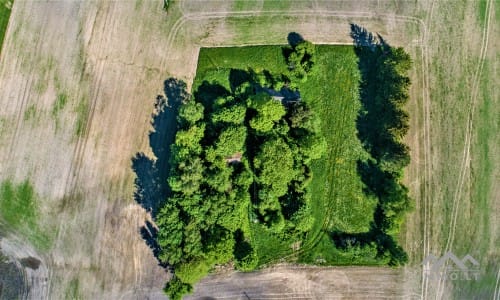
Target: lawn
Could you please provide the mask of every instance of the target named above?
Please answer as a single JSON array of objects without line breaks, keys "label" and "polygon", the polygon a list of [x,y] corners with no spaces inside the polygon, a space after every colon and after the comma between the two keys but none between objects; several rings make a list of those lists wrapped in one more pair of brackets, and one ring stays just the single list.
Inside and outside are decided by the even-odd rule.
[{"label": "lawn", "polygon": [[[356,120],[360,106],[359,93],[358,89],[360,76],[357,63],[357,58],[352,46],[341,46],[319,45],[316,47],[317,69],[308,78],[306,82],[298,84],[302,99],[310,105],[315,114],[319,114],[322,122],[322,131],[328,143],[327,155],[313,164],[312,201],[312,211],[315,218],[313,229],[301,245],[300,257],[293,254],[290,245],[294,242],[281,239],[263,230],[258,224],[251,224],[253,241],[258,250],[260,263],[268,263],[284,257],[310,263],[322,262],[328,264],[352,264],[351,256],[343,256],[335,248],[328,235],[330,232],[360,233],[369,231],[377,201],[363,192],[363,185],[357,171],[357,161],[369,158],[357,137]],[[201,48],[199,57],[197,73],[192,89],[195,94],[202,82],[217,83],[230,90],[229,75],[231,69],[246,69],[251,68],[256,71],[268,70],[272,74],[286,73],[286,64],[282,51],[282,46],[251,46],[247,47],[215,48]],[[372,260],[361,262],[365,264],[377,264]]]}]

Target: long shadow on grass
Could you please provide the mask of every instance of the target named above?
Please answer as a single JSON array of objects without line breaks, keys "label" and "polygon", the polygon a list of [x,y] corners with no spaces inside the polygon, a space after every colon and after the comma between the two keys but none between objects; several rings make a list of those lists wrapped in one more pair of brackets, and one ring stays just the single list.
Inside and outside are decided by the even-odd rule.
[{"label": "long shadow on grass", "polygon": [[[159,95],[154,103],[154,111],[152,115],[151,124],[153,128],[149,134],[149,143],[154,155],[155,156],[151,157],[141,152],[136,154],[132,159],[132,168],[136,176],[134,197],[137,203],[149,212],[154,219],[167,198],[170,192],[167,180],[170,168],[170,145],[173,143],[177,129],[176,120],[177,115],[180,104],[188,97],[185,83],[173,78],[169,78],[164,83],[164,90],[165,96]],[[156,257],[159,252],[159,248],[156,242],[157,228],[151,223],[147,221],[144,226],[140,228],[141,235]]]},{"label": "long shadow on grass", "polygon": [[337,248],[346,249],[353,246],[362,248],[375,243],[377,248],[377,258],[382,259],[389,259],[388,263],[392,265],[404,264],[407,260],[406,254],[393,238],[399,227],[398,223],[408,208],[404,207],[409,201],[406,187],[400,184],[399,180],[402,168],[407,165],[409,159],[406,146],[397,140],[390,130],[397,124],[404,124],[406,115],[391,99],[398,90],[392,87],[398,87],[399,82],[391,82],[401,77],[393,77],[396,72],[393,65],[387,68],[387,63],[393,63],[387,59],[391,53],[392,49],[383,39],[380,35],[376,37],[365,29],[355,24],[351,24],[351,35],[353,39],[355,52],[358,57],[358,65],[361,75],[359,91],[362,106],[356,123],[358,132],[358,137],[366,151],[371,154],[371,159],[364,161],[358,161],[358,172],[366,187],[364,192],[376,197],[378,201],[370,231],[365,233],[351,234],[336,232],[331,234]]}]

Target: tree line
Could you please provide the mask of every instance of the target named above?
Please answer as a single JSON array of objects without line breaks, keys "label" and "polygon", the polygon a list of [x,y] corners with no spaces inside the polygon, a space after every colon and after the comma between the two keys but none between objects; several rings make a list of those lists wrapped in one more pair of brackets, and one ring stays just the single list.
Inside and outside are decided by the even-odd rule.
[{"label": "tree line", "polygon": [[367,188],[367,192],[377,197],[378,202],[370,232],[361,234],[332,233],[333,239],[338,247],[351,250],[376,247],[376,257],[386,262],[390,265],[404,265],[408,260],[407,254],[397,243],[398,234],[405,215],[412,209],[413,205],[406,186],[402,183],[403,171],[410,161],[409,148],[402,142],[409,129],[409,116],[405,109],[409,96],[410,79],[407,74],[412,64],[411,58],[401,47],[397,48],[390,47],[381,37],[375,38],[363,28],[352,25],[352,35],[356,42],[355,51],[359,59],[359,67],[362,76],[360,84],[360,95],[362,106],[357,122],[358,135],[364,147],[370,154],[371,158],[366,161],[358,162],[358,172]]}]

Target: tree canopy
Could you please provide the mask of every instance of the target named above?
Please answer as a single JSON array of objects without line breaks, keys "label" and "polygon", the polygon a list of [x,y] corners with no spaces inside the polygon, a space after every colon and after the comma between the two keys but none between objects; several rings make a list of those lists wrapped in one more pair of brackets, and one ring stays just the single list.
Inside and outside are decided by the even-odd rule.
[{"label": "tree canopy", "polygon": [[[173,267],[175,278],[166,286],[166,291],[173,299],[191,290],[191,285],[200,279],[215,265],[234,261],[237,268],[248,271],[258,266],[258,258],[250,242],[251,236],[248,229],[251,222],[256,222],[271,232],[283,234],[286,226],[288,235],[304,235],[312,223],[307,188],[312,175],[310,164],[312,160],[320,158],[325,151],[325,143],[318,126],[313,126],[319,121],[304,102],[285,103],[269,94],[270,89],[278,80],[269,73],[258,73],[250,69],[233,73],[244,79],[234,84],[233,91],[200,97],[192,97],[180,107],[178,117],[178,129],[174,143],[171,147],[171,162],[172,168],[168,182],[172,193],[156,217],[159,233],[157,237],[161,263]],[[310,55],[310,45],[297,46],[297,51],[303,55]],[[309,67],[308,63],[302,63],[301,67]]]}]

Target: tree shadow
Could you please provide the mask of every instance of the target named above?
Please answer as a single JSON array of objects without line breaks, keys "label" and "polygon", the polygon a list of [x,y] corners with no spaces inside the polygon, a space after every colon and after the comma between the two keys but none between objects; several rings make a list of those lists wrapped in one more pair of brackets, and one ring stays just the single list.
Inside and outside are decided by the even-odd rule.
[{"label": "tree shadow", "polygon": [[209,115],[212,111],[212,105],[214,104],[214,100],[220,97],[224,97],[228,96],[232,93],[227,90],[224,86],[216,82],[211,83],[205,80],[202,83],[193,94],[194,98],[201,102],[205,109],[205,116]]},{"label": "tree shadow", "polygon": [[251,82],[249,83],[254,84],[254,76],[252,76],[251,72],[239,69],[231,69],[229,75],[229,80],[231,91],[234,94],[239,86],[246,82]]},{"label": "tree shadow", "polygon": [[293,48],[297,46],[300,43],[306,40],[304,40],[304,39],[299,33],[295,32],[290,32],[287,37],[288,44]]},{"label": "tree shadow", "polygon": [[369,232],[351,234],[353,233],[331,232],[331,237],[337,248],[345,249],[349,246],[356,246],[363,247],[375,241],[379,258],[390,257],[389,265],[397,265],[407,260],[406,254],[396,241],[393,236],[388,234],[389,222],[384,210],[384,206],[393,199],[395,186],[399,185],[397,172],[393,173],[385,167],[381,167],[385,162],[400,159],[405,150],[394,139],[388,128],[392,126],[398,112],[390,100],[391,90],[386,90],[386,85],[381,89],[381,84],[392,78],[385,78],[386,74],[381,74],[379,66],[383,66],[387,59],[387,55],[391,48],[379,34],[375,36],[363,27],[355,24],[350,24],[355,53],[358,58],[358,66],[361,76],[359,84],[359,91],[361,106],[356,122],[358,137],[366,151],[371,154],[371,159],[357,162],[357,171],[365,187],[363,190],[365,194],[378,199]]},{"label": "tree shadow", "polygon": [[385,40],[378,34],[375,36],[365,28],[356,24],[352,23],[350,25],[351,30],[350,35],[353,40],[355,47],[368,47],[371,51],[375,50],[377,46],[386,45]]},{"label": "tree shadow", "polygon": [[[182,81],[172,78],[168,78],[164,83],[164,90],[165,96],[161,95],[157,96],[154,105],[154,111],[151,116],[151,124],[153,128],[149,134],[149,144],[153,153],[153,157],[150,157],[144,153],[139,152],[131,159],[133,172],[136,173],[134,198],[136,202],[149,212],[154,220],[159,210],[165,202],[170,192],[167,180],[170,168],[170,146],[174,141],[177,128],[177,116],[180,105],[189,98],[186,88],[186,84]],[[146,220],[146,224],[140,228],[140,234],[157,258],[159,250],[156,240],[157,230],[152,223]]]}]

